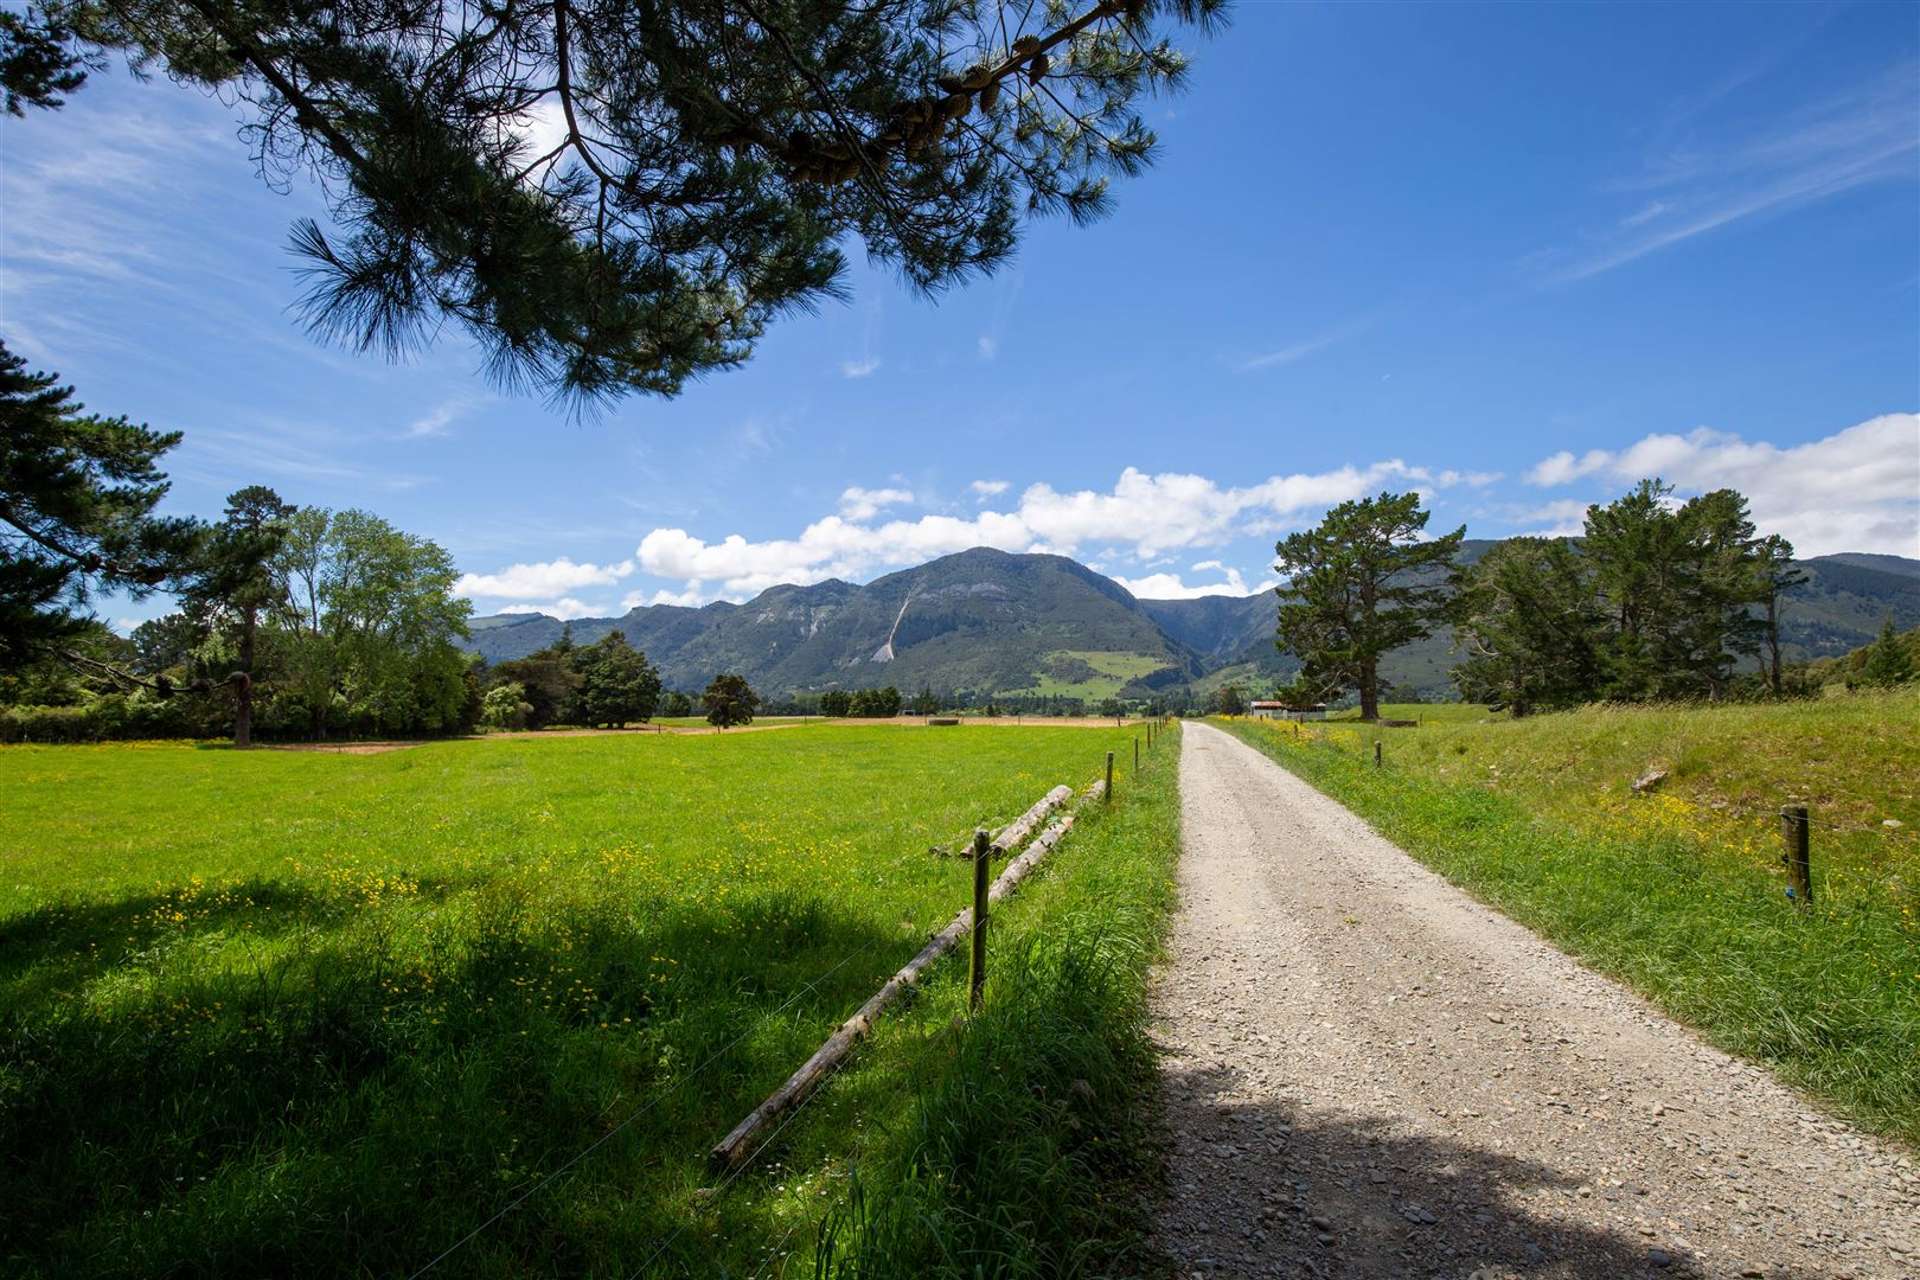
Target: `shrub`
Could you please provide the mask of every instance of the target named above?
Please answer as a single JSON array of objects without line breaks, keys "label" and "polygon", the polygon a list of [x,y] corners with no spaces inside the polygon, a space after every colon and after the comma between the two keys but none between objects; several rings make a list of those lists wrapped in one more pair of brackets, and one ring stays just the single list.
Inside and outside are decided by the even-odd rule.
[{"label": "shrub", "polygon": [[66,743],[99,741],[102,735],[99,721],[88,707],[78,706],[60,707],[23,706],[0,709],[0,740],[12,743]]},{"label": "shrub", "polygon": [[487,691],[482,700],[480,722],[488,728],[502,730],[517,730],[524,729],[533,711],[532,705],[526,700],[524,687],[519,682],[505,682]]}]

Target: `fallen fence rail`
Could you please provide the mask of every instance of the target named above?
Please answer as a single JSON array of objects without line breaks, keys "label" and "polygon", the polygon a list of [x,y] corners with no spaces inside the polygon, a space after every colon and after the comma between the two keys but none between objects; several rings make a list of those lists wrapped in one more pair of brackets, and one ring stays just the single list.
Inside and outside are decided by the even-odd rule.
[{"label": "fallen fence rail", "polygon": [[[754,1135],[780,1115],[802,1104],[833,1073],[872,1027],[877,1017],[919,982],[927,967],[957,946],[973,930],[974,910],[964,908],[825,1041],[822,1046],[771,1095],[710,1150],[709,1163],[715,1170],[732,1170],[758,1153],[751,1145]],[[1073,826],[1073,814],[1056,818],[1023,854],[1008,864],[990,888],[988,900],[995,903],[1011,893]],[[991,842],[988,855],[1010,853],[1045,816],[1072,797],[1071,787],[1057,786]]]}]

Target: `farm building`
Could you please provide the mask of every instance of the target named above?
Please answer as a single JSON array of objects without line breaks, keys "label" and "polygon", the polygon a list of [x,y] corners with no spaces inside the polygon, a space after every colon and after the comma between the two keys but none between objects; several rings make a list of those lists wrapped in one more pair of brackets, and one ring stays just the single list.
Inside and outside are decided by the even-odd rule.
[{"label": "farm building", "polygon": [[1270,700],[1254,700],[1249,705],[1249,715],[1256,718],[1299,720],[1325,720],[1328,708],[1325,703],[1299,704]]}]

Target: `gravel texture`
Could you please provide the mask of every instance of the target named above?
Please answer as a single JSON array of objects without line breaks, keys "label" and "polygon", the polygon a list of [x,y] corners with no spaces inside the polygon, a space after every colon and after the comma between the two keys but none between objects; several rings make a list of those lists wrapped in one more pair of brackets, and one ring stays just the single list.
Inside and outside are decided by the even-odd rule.
[{"label": "gravel texture", "polygon": [[1181,763],[1184,851],[1171,957],[1156,982],[1156,1022],[1170,1135],[1168,1188],[1154,1231],[1177,1276],[1454,1277],[1920,1277],[1920,1177],[1911,1153],[1828,1118],[1761,1068],[1738,1062],[1419,865],[1346,809],[1219,729],[1189,724]]}]

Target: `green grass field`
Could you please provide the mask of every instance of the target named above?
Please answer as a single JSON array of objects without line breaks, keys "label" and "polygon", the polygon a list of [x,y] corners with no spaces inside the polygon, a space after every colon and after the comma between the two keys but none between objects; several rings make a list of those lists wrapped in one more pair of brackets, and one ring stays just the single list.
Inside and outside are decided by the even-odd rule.
[{"label": "green grass field", "polygon": [[[1383,833],[1451,879],[1605,971],[1626,980],[1725,1048],[1762,1061],[1881,1131],[1920,1141],[1920,691],[1780,704],[1713,707],[1601,708],[1514,720],[1455,705],[1382,708],[1386,717],[1423,719],[1418,729],[1386,729],[1351,722],[1301,726],[1237,720],[1227,727],[1371,820]],[[1814,906],[1802,911],[1787,899],[1778,812],[1787,803],[1811,808]],[[1658,768],[1669,776],[1644,795],[1631,791],[1634,780]],[[1374,740],[1383,743],[1384,768],[1372,767]]]},{"label": "green grass field", "polygon": [[[439,744],[375,755],[226,750],[185,745],[0,748],[0,1204],[0,1271],[24,1276],[409,1274],[458,1245],[435,1275],[519,1276],[844,1275],[1068,1274],[1125,1253],[1138,1233],[1124,1190],[1145,1176],[1138,1092],[1150,1075],[1141,992],[1169,899],[1177,832],[1171,741],[1132,779],[1130,731],[1004,727],[951,735],[823,724],[773,734],[608,736]],[[703,1154],[967,900],[968,864],[928,851],[1017,814],[1053,784],[1089,782],[1109,748],[1122,759],[1121,801],[1084,818],[1044,873],[997,915],[987,1008],[964,1019],[964,962],[948,964],[738,1180],[709,1202]]]}]

